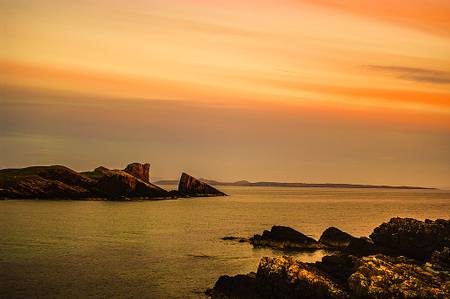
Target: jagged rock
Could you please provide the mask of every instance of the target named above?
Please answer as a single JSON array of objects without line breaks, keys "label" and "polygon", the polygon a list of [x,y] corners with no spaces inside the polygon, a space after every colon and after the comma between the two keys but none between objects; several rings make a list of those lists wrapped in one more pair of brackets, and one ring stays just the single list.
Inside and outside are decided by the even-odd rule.
[{"label": "jagged rock", "polygon": [[262,247],[266,246],[281,249],[309,250],[314,250],[323,248],[323,245],[318,242],[312,238],[305,235],[289,227],[281,226],[273,226],[270,231],[265,230],[262,235],[254,235],[250,240],[251,244],[255,247]]},{"label": "jagged rock", "polygon": [[161,197],[169,197],[169,192],[153,184],[143,181],[136,177],[124,171],[118,170],[109,170],[103,167],[96,169],[94,172],[103,174],[97,181],[96,188],[101,195],[113,199],[120,199],[138,197],[150,198]]},{"label": "jagged rock", "polygon": [[19,169],[6,169],[0,170],[0,197],[5,198],[40,198],[44,199],[55,198],[75,198],[75,199],[94,196],[90,189],[95,182],[64,166],[56,165],[54,166],[36,166]]},{"label": "jagged rock", "polygon": [[149,173],[150,169],[150,164],[148,163],[143,164],[134,162],[128,165],[127,166],[124,170],[126,172],[143,181],[149,183],[150,181]]},{"label": "jagged rock", "polygon": [[424,222],[410,218],[393,218],[388,222],[382,224],[376,228],[370,236],[376,245],[391,250],[399,255],[403,255],[421,260],[425,260],[429,259],[434,251],[443,249],[445,247],[450,247],[450,220],[445,220],[439,219],[435,221],[427,220]]},{"label": "jagged rock", "polygon": [[328,227],[322,234],[319,240],[319,242],[329,247],[336,248],[343,248],[347,247],[350,242],[354,237],[348,233],[344,232],[337,228],[333,227]]},{"label": "jagged rock", "polygon": [[178,190],[181,195],[188,196],[194,196],[192,197],[201,196],[226,196],[226,194],[207,184],[185,173],[182,173],[178,186]]},{"label": "jagged rock", "polygon": [[348,286],[353,296],[359,298],[374,298],[378,299],[391,298],[450,298],[450,276],[448,272],[441,272],[434,268],[429,264],[421,265],[402,257],[398,258],[394,258],[382,255],[364,257],[359,260],[355,272],[348,278]]}]

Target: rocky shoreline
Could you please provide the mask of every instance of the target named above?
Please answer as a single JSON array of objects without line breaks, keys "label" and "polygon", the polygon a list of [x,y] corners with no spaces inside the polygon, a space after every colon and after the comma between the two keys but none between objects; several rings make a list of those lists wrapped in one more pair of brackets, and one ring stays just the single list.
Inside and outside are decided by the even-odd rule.
[{"label": "rocky shoreline", "polygon": [[356,238],[334,227],[326,229],[318,241],[288,227],[274,226],[271,230],[247,239],[255,247],[266,246],[284,250],[293,250],[335,249],[336,253],[322,257],[321,261],[313,263],[305,263],[291,256],[262,257],[256,272],[231,276],[224,275],[219,278],[212,289],[207,290],[206,294],[215,299],[235,298],[239,299],[256,298],[374,298],[378,299],[391,298],[450,298],[450,220],[441,219],[420,221],[409,218],[392,218],[389,222],[379,225],[368,238]]},{"label": "rocky shoreline", "polygon": [[36,166],[18,169],[0,169],[0,199],[63,199],[98,200],[173,199],[177,198],[215,196],[226,196],[226,194],[207,184],[185,173],[181,175],[177,190],[168,191],[150,182],[149,176],[150,164],[132,163],[122,170],[110,169],[100,166],[91,171],[83,172],[77,172],[67,167],[59,165],[51,166]]}]

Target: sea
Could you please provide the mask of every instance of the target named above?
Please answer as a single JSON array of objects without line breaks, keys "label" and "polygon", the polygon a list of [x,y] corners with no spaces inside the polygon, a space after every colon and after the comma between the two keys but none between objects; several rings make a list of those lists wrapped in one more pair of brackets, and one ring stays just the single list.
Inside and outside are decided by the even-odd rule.
[{"label": "sea", "polygon": [[250,237],[269,229],[274,225],[286,225],[317,239],[327,227],[335,226],[355,236],[368,236],[374,228],[392,217],[410,217],[422,220],[427,219],[450,218],[450,191],[432,190],[255,187],[228,186],[219,188],[230,195],[225,197],[195,198],[153,201],[134,201],[124,202],[56,200],[12,200],[0,201],[0,298],[205,298],[204,291],[213,286],[219,276],[255,271],[262,256],[293,255],[306,262],[318,261],[327,252],[321,251],[299,253],[278,251],[265,248],[254,249],[250,244],[221,240],[224,236]]}]

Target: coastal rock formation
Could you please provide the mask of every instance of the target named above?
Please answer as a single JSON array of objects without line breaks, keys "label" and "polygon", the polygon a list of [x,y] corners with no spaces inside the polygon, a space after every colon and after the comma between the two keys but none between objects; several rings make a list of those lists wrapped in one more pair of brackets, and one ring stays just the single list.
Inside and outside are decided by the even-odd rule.
[{"label": "coastal rock formation", "polygon": [[143,164],[139,163],[130,163],[124,170],[124,171],[137,178],[145,182],[150,183],[150,178],[149,174],[150,168],[150,164],[148,163]]},{"label": "coastal rock formation", "polygon": [[178,192],[183,196],[226,196],[226,194],[207,184],[185,173],[182,173],[179,183],[178,188]]},{"label": "coastal rock formation", "polygon": [[434,252],[431,257],[431,262],[437,266],[443,269],[450,270],[450,248],[446,247],[445,246],[442,250]]},{"label": "coastal rock formation", "polygon": [[312,250],[323,248],[323,245],[318,242],[312,238],[307,236],[302,233],[295,230],[289,227],[283,226],[273,226],[270,231],[265,230],[262,235],[254,235],[250,240],[251,244],[255,247],[261,247],[265,246],[280,249]]},{"label": "coastal rock formation", "polygon": [[[283,256],[262,258],[256,274],[229,276],[221,276],[212,290],[206,292],[213,298],[286,298],[315,298],[373,298],[377,299],[392,298],[450,298],[450,275],[448,271],[444,271],[435,265],[430,263],[420,264],[413,260],[409,260],[403,257],[391,257],[380,254],[372,256],[357,258],[350,256],[338,256],[324,257],[323,262],[309,263],[304,263],[292,257]],[[342,266],[345,274],[333,267],[332,263]]]},{"label": "coastal rock formation", "polygon": [[[373,298],[377,299],[392,298],[450,298],[450,252],[448,241],[450,235],[447,231],[449,220],[423,221],[406,218],[394,218],[375,229],[370,238],[351,238],[346,248],[340,253],[323,257],[321,261],[314,263],[304,263],[292,257],[263,257],[255,274],[222,277],[208,293],[212,298],[285,298]],[[289,236],[305,236],[291,229],[281,229]],[[266,232],[270,240],[274,240],[274,232]],[[275,246],[284,248],[284,243],[275,243]],[[408,249],[403,242],[417,248]],[[433,243],[420,245],[420,241]],[[399,256],[401,253],[408,256]]]},{"label": "coastal rock formation", "polygon": [[227,275],[221,276],[215,284],[213,288],[206,291],[207,295],[214,299],[238,298],[241,299],[251,299],[260,298],[257,292],[257,285],[255,273],[251,271],[251,273],[244,275],[239,274],[235,276],[229,276]]},{"label": "coastal rock formation", "polygon": [[157,186],[142,180],[124,171],[118,170],[109,170],[103,167],[98,167],[94,172],[94,177],[99,178],[95,187],[98,193],[102,196],[113,199],[136,198],[149,198],[166,197],[170,194],[165,190]]},{"label": "coastal rock formation", "polygon": [[439,219],[435,221],[429,220],[421,221],[409,218],[393,218],[388,222],[376,227],[370,237],[377,246],[383,247],[391,250],[398,254],[421,260],[429,259],[435,250],[440,250],[446,247],[450,247],[450,220]]},{"label": "coastal rock formation", "polygon": [[8,169],[0,170],[0,198],[37,199],[75,199],[94,198],[121,199],[137,197],[142,198],[153,198],[166,197],[169,193],[161,188],[132,175],[127,172],[135,173],[141,177],[148,174],[148,166],[134,163],[126,168],[128,172],[118,170],[110,170],[104,167],[98,167],[92,172],[88,172],[78,173],[64,166],[57,165],[53,166],[37,166],[18,169]]},{"label": "coastal rock formation", "polygon": [[428,263],[421,265],[412,260],[408,260],[403,257],[395,258],[382,255],[362,257],[357,264],[356,271],[348,278],[348,287],[353,295],[358,298],[444,298],[449,298],[450,294],[450,274],[445,271],[440,271],[433,265]]},{"label": "coastal rock formation", "polygon": [[354,237],[347,233],[340,230],[340,229],[333,227],[328,227],[322,234],[319,240],[319,242],[329,247],[334,248],[346,248]]},{"label": "coastal rock formation", "polygon": [[351,254],[357,256],[364,256],[374,254],[383,251],[379,249],[370,238],[365,237],[361,237],[359,238],[355,238],[351,239],[347,247],[342,250],[346,253]]},{"label": "coastal rock formation", "polygon": [[91,188],[95,183],[93,179],[87,178],[68,168],[59,165],[53,166],[37,166],[18,169],[6,169],[0,170],[0,198],[33,198],[38,199],[61,198],[74,198],[76,199],[93,196]]}]

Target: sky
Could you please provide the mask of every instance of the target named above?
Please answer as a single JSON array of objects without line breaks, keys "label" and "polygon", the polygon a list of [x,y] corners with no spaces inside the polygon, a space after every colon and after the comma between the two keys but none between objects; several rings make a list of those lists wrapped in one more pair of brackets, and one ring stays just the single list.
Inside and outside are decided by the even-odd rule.
[{"label": "sky", "polygon": [[176,179],[183,170],[197,177],[225,180],[356,183],[450,187],[450,2],[446,0],[411,1],[287,0],[272,1],[166,0],[106,1],[63,0],[15,1],[2,0],[0,4],[1,21],[0,48],[0,168],[55,164],[63,164],[77,170],[89,170],[101,165],[119,169],[134,161],[150,162],[152,179]]}]

